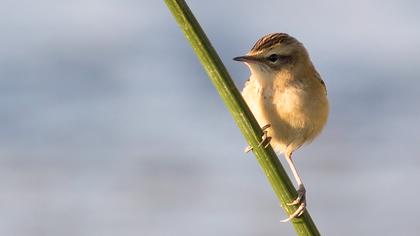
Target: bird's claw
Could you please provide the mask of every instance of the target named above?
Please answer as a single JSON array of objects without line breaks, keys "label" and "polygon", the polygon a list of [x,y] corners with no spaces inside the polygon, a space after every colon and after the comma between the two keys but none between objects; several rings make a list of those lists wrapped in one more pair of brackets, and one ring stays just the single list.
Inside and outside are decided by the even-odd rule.
[{"label": "bird's claw", "polygon": [[[272,138],[268,136],[268,132],[267,129],[272,126],[269,123],[261,128],[263,132],[262,139],[258,146],[259,147],[264,146],[262,147],[267,148],[270,143],[270,142]],[[253,150],[253,147],[249,146],[247,146],[244,151],[246,153],[250,152],[249,151]]]},{"label": "bird's claw", "polygon": [[267,130],[267,129],[271,127],[271,124],[267,124],[262,127],[261,128],[263,132]]},{"label": "bird's claw", "polygon": [[251,152],[249,151],[253,150],[253,147],[249,146],[247,146],[244,151],[246,153]]},{"label": "bird's claw", "polygon": [[297,217],[299,217],[305,212],[306,208],[306,202],[304,201],[302,201],[299,206],[297,210],[286,219],[279,221],[283,223],[284,223],[289,221]]},{"label": "bird's claw", "polygon": [[281,222],[287,222],[297,217],[299,217],[305,212],[306,208],[306,191],[303,185],[300,185],[298,188],[297,192],[298,194],[297,198],[292,202],[291,203],[287,203],[287,205],[291,206],[292,205],[299,205],[298,209],[287,218],[288,219],[281,220]]},{"label": "bird's claw", "polygon": [[264,133],[262,137],[262,139],[260,143],[258,145],[258,147],[264,146],[262,147],[267,148],[268,144],[269,145],[272,138],[268,136],[267,131],[263,131]]},{"label": "bird's claw", "polygon": [[296,199],[292,202],[291,203],[287,203],[287,205],[297,205],[302,202],[306,201],[306,190],[303,185],[300,185],[297,190],[298,195]]}]

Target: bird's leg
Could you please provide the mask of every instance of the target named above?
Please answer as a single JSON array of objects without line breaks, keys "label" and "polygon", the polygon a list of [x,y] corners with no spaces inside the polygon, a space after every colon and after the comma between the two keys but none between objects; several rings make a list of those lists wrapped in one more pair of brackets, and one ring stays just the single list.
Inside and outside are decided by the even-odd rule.
[{"label": "bird's leg", "polygon": [[[268,125],[265,125],[261,128],[263,132],[262,139],[260,143],[259,142],[258,147],[260,147],[264,145],[264,148],[268,147],[269,143],[270,145],[271,137],[268,136],[268,132],[267,129],[271,127],[271,124],[266,124]],[[247,153],[252,150],[253,150],[253,147],[249,146],[247,146],[244,151],[246,153]]]},{"label": "bird's leg", "polygon": [[297,191],[298,195],[296,199],[292,202],[287,204],[288,205],[299,205],[298,209],[286,219],[281,221],[281,222],[285,222],[289,221],[294,218],[297,217],[301,216],[304,212],[306,208],[306,191],[304,187],[303,183],[298,173],[294,163],[292,159],[292,153],[286,153],[285,156],[294,176],[295,179],[298,185],[298,187]]}]

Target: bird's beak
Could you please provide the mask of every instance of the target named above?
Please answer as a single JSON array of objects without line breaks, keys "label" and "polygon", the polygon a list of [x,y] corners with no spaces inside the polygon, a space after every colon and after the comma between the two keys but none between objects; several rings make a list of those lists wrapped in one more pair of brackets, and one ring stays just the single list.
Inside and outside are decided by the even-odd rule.
[{"label": "bird's beak", "polygon": [[233,60],[243,62],[247,62],[252,63],[259,62],[262,60],[258,57],[249,55],[244,55],[246,56],[241,56],[233,58]]}]

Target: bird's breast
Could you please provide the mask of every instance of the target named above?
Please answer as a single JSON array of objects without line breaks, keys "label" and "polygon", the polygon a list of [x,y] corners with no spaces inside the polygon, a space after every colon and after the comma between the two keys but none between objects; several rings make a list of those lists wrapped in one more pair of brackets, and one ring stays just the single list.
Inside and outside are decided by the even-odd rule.
[{"label": "bird's breast", "polygon": [[309,89],[302,84],[297,83],[291,84],[275,84],[263,87],[256,82],[250,81],[244,89],[242,93],[246,101],[260,125],[263,126],[267,124],[271,124],[271,132],[269,129],[269,134],[273,139],[272,143],[274,147],[283,151],[288,147],[294,149],[300,147],[304,142],[311,141],[321,131],[327,119],[328,111],[328,102],[325,93],[319,89]]}]

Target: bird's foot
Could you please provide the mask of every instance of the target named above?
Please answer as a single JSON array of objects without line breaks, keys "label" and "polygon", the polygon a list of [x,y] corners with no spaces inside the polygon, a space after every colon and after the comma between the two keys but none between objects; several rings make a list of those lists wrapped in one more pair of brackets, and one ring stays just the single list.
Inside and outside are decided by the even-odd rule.
[{"label": "bird's foot", "polygon": [[299,185],[297,191],[298,195],[296,199],[293,202],[286,204],[290,206],[293,205],[299,205],[298,209],[287,218],[288,219],[281,220],[281,222],[287,222],[297,217],[299,217],[305,212],[306,208],[306,191],[303,185]]},{"label": "bird's foot", "polygon": [[[267,124],[261,128],[263,132],[262,139],[258,146],[259,147],[264,146],[262,147],[267,148],[270,143],[270,142],[272,138],[268,136],[268,132],[267,129],[271,127],[271,124]],[[253,147],[249,146],[247,146],[244,151],[246,153],[247,153],[252,150],[253,150]]]},{"label": "bird's foot", "polygon": [[253,147],[249,146],[247,146],[244,150],[245,153],[247,153],[253,150]]},{"label": "bird's foot", "polygon": [[268,130],[266,130],[272,126],[269,124],[268,124],[262,127],[262,129],[263,133],[261,142],[258,145],[258,147],[264,146],[262,147],[267,148],[270,143],[270,142],[272,138],[268,136]]}]

